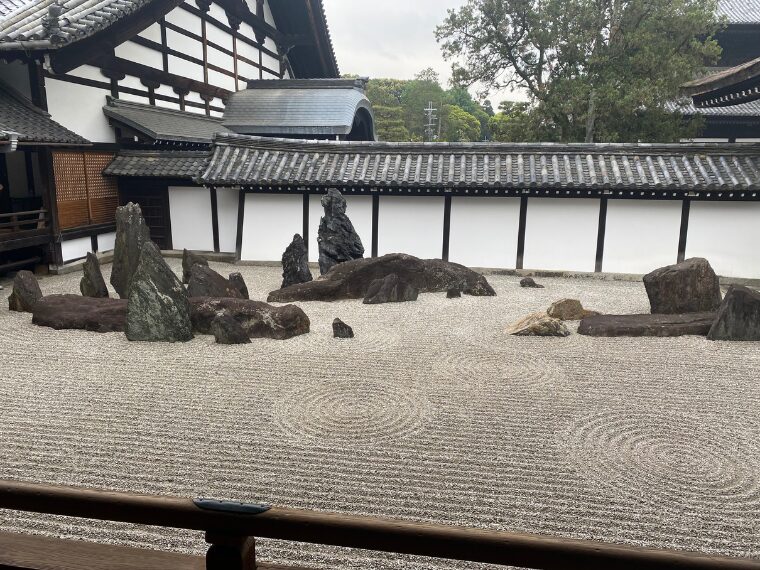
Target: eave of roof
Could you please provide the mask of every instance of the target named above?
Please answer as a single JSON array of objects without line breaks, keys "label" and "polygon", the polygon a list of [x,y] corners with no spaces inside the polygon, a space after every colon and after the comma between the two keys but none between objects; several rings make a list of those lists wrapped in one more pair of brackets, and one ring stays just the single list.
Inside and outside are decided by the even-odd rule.
[{"label": "eave of roof", "polygon": [[760,3],[755,0],[719,0],[717,11],[718,16],[725,17],[729,24],[760,24]]},{"label": "eave of roof", "polygon": [[690,81],[682,86],[681,94],[692,98],[697,107],[712,107],[727,106],[745,103],[760,99],[760,57],[728,69]]},{"label": "eave of roof", "polygon": [[216,132],[230,132],[222,124],[222,119],[189,112],[120,100],[109,96],[103,110],[104,114],[113,121],[129,127],[154,140],[200,143],[210,144]]},{"label": "eave of roof", "polygon": [[197,177],[204,167],[210,155],[210,151],[142,150],[120,150],[102,173],[106,175],[121,177],[159,178],[192,180]]},{"label": "eave of roof", "polygon": [[760,188],[760,144],[592,144],[394,143],[327,141],[298,141],[236,135],[219,135],[215,139],[212,157],[198,181],[205,184],[280,187],[312,186],[346,188],[489,189],[573,189],[657,191],[666,190],[681,193],[724,189],[753,190]]}]

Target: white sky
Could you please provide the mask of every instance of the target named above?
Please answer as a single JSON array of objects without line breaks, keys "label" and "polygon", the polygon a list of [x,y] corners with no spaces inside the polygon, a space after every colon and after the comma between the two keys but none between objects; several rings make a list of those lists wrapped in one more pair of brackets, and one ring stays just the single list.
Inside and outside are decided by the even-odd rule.
[{"label": "white sky", "polygon": [[[379,1],[361,0],[324,0],[328,23],[341,73],[349,73],[378,78],[412,79],[416,73],[430,66],[439,73],[443,87],[448,88],[451,64],[443,59],[440,48],[434,36],[435,27],[443,22],[449,8],[455,8],[464,4],[466,0],[383,0]],[[516,95],[492,94],[491,99],[495,108],[502,99],[524,98]]]}]

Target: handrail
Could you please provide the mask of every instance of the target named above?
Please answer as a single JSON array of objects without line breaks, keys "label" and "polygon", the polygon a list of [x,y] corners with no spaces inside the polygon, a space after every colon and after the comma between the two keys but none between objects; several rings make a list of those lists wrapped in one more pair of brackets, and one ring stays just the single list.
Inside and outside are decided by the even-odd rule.
[{"label": "handrail", "polygon": [[260,537],[459,560],[544,569],[597,568],[633,569],[760,570],[760,560],[724,557],[681,551],[669,551],[528,534],[476,529],[362,516],[310,511],[276,507],[256,515],[203,509],[189,499],[144,495],[7,481],[0,481],[0,508],[68,516],[204,531],[210,534],[244,537]]},{"label": "handrail", "polygon": [[47,209],[40,209],[36,210],[19,212],[0,213],[0,219],[6,217],[21,216],[34,215],[43,214],[47,214]]}]

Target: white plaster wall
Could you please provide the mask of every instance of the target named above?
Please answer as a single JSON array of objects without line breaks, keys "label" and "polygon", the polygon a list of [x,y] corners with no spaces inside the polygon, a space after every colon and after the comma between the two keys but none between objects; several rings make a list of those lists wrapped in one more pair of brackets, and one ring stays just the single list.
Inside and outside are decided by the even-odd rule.
[{"label": "white plaster wall", "polygon": [[214,251],[210,192],[208,188],[186,187],[168,187],[169,197],[172,240],[173,248],[206,251]]},{"label": "white plaster wall", "polygon": [[520,203],[519,198],[482,197],[452,197],[449,245],[449,261],[473,267],[504,268],[514,268],[516,258]]},{"label": "white plaster wall", "polygon": [[[156,94],[165,95],[176,99],[178,96],[173,90],[170,86],[164,85],[160,85],[155,91]],[[179,103],[172,102],[166,101],[156,98],[156,106],[179,110],[180,108]]]},{"label": "white plaster wall", "polygon": [[106,95],[111,93],[105,90],[47,78],[45,82],[49,112],[53,119],[69,129],[93,142],[114,142],[114,133],[102,111],[102,107],[106,102]]},{"label": "white plaster wall", "polygon": [[98,234],[98,248],[100,252],[110,251],[114,249],[115,244],[116,232],[109,232],[109,233]]},{"label": "white plaster wall", "polygon": [[140,32],[138,35],[142,37],[153,41],[159,43],[161,42],[161,29],[159,23],[154,23]]},{"label": "white plaster wall", "polygon": [[169,73],[202,82],[204,81],[203,67],[202,66],[186,60],[170,55],[168,57],[168,67]]},{"label": "white plaster wall", "polygon": [[91,251],[92,242],[89,236],[61,242],[62,254],[64,263],[85,257],[87,253]]},{"label": "white plaster wall", "polygon": [[528,202],[526,225],[524,260],[524,268],[581,271],[594,271],[600,200],[596,199],[572,198],[530,198]]},{"label": "white plaster wall", "polygon": [[251,261],[280,261],[284,251],[291,242],[294,234],[302,232],[302,197],[298,195],[254,194],[246,194],[241,259]]},{"label": "white plaster wall", "polygon": [[760,203],[752,202],[709,202],[691,201],[686,251],[686,257],[703,257],[709,260],[716,273],[723,276],[751,278],[760,278],[760,255],[757,250],[760,243]]},{"label": "white plaster wall", "polygon": [[[346,212],[360,238],[365,249],[365,257],[371,257],[372,221],[372,200],[371,196],[346,195],[347,208]],[[324,212],[321,203],[322,195],[311,195],[309,199],[309,260],[317,263],[319,256],[318,245],[317,241],[319,225]]]},{"label": "white plaster wall", "polygon": [[[131,101],[144,104],[148,104],[149,100],[147,96],[147,88],[140,81],[140,79],[134,76],[126,75],[123,79],[119,81],[119,99],[127,101]],[[146,96],[137,95],[125,92],[121,89],[130,88],[145,92],[146,92]]]},{"label": "white plaster wall", "polygon": [[219,241],[220,251],[225,252],[236,252],[237,228],[239,190],[236,188],[217,188],[217,201],[219,232]]},{"label": "white plaster wall", "polygon": [[682,205],[682,201],[628,200],[608,200],[603,263],[603,272],[644,274],[663,266],[675,263],[677,258]]},{"label": "white plaster wall", "polygon": [[378,255],[390,253],[406,253],[422,258],[442,258],[444,197],[394,196],[381,196],[379,202],[378,239]]},{"label": "white plaster wall", "polygon": [[[164,67],[161,53],[152,49],[143,46],[130,41],[127,41],[115,47],[115,56],[160,70]],[[158,41],[160,43],[160,36]]]}]

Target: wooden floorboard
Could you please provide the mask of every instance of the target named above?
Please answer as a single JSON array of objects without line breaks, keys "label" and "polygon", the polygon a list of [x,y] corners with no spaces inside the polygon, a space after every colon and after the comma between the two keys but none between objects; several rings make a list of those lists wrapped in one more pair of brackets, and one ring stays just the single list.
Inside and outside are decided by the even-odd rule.
[{"label": "wooden floorboard", "polygon": [[[0,570],[205,570],[205,557],[108,545],[79,541],[57,539],[33,535],[26,535],[0,532]],[[258,570],[306,570],[308,569],[262,563],[256,566]]]}]

